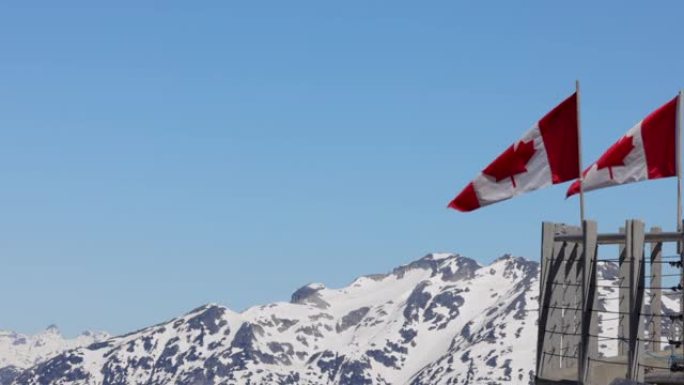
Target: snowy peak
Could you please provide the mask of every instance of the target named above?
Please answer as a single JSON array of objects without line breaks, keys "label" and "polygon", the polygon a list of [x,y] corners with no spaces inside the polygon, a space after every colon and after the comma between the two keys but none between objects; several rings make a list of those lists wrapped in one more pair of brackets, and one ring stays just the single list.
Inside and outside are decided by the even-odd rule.
[{"label": "snowy peak", "polygon": [[[328,309],[338,296],[357,292],[370,291],[376,292],[385,288],[393,288],[397,285],[397,281],[404,281],[412,287],[416,280],[430,279],[436,277],[444,281],[453,282],[473,278],[477,270],[482,268],[475,260],[455,254],[440,253],[436,254],[429,254],[418,260],[406,265],[397,268],[386,274],[377,274],[362,276],[353,281],[349,286],[339,289],[328,289],[323,283],[311,283],[300,288],[291,295],[291,304],[309,305],[322,309]],[[392,291],[391,295],[397,294]]]},{"label": "snowy peak", "polygon": [[455,254],[441,253],[436,253],[432,254],[428,254],[422,258],[407,265],[401,266],[393,270],[392,274],[400,278],[409,271],[419,269],[430,271],[432,276],[441,274],[444,280],[454,280],[472,278],[475,271],[481,267],[479,263],[472,259]]},{"label": "snowy peak", "polygon": [[319,293],[326,288],[324,285],[319,283],[312,283],[302,287],[294,292],[291,297],[291,303],[296,304],[307,304],[321,308],[325,309],[330,305],[324,301]]},{"label": "snowy peak", "polygon": [[537,278],[539,263],[535,261],[530,261],[522,257],[517,257],[506,255],[499,258],[490,265],[490,269],[500,274],[505,278],[517,279],[520,277]]},{"label": "snowy peak", "polygon": [[110,338],[109,334],[102,332],[84,332],[80,335],[74,338],[64,338],[56,325],[50,325],[44,330],[34,335],[27,335],[9,331],[0,331],[0,369],[8,367],[15,368],[26,368],[34,365],[60,353],[67,350],[89,345]]},{"label": "snowy peak", "polygon": [[45,329],[44,333],[47,334],[57,335],[61,335],[61,333],[57,325],[53,324],[51,324]]}]

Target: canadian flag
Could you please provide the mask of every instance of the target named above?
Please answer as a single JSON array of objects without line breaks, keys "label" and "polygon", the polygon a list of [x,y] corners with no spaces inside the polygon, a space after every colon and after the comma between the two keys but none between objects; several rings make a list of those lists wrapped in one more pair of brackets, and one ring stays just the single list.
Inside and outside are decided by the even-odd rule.
[{"label": "canadian flag", "polygon": [[517,195],[551,185],[579,178],[579,157],[577,107],[577,97],[576,92],[549,112],[517,141],[507,149],[489,165],[450,202],[448,207],[465,212],[471,211],[490,204],[511,198]]},{"label": "canadian flag", "polygon": [[[646,180],[677,176],[676,156],[677,104],[680,97],[675,97],[642,120],[633,127],[621,138],[608,149],[597,161],[589,166],[583,173],[583,191],[589,191],[601,188]],[[580,192],[580,180],[571,185],[566,193],[568,197]]]}]

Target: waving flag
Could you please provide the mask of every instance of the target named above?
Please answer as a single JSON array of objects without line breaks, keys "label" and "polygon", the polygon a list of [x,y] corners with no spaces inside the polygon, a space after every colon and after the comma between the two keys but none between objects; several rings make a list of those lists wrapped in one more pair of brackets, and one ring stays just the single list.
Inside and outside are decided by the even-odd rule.
[{"label": "waving flag", "polygon": [[549,112],[517,141],[509,147],[490,164],[449,203],[449,207],[464,212],[471,211],[490,204],[511,198],[517,195],[551,185],[579,178],[579,150],[577,108],[577,94],[575,93]]},{"label": "waving flag", "polygon": [[[677,136],[676,132],[677,108],[679,97],[676,97],[659,108],[633,127],[621,138],[615,143],[594,163],[583,172],[584,177],[583,188],[584,192],[602,188],[646,180],[677,176],[676,146]],[[567,197],[579,193],[580,181],[575,181],[569,188],[567,192]]]}]

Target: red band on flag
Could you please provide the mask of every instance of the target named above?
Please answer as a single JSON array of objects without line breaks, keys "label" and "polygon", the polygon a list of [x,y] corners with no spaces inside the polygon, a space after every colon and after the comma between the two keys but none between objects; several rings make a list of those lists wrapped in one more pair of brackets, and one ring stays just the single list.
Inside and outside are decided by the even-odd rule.
[{"label": "red band on flag", "polygon": [[480,207],[479,201],[477,197],[473,183],[469,183],[458,196],[451,201],[447,207],[452,208],[462,212],[467,212],[472,211]]},{"label": "red band on flag", "polygon": [[566,193],[566,198],[579,193],[580,191],[580,182],[581,181],[577,180],[571,184],[568,189]]},{"label": "red band on flag", "polygon": [[648,175],[648,179],[653,179],[676,176],[676,121],[677,101],[678,97],[676,97],[645,118],[642,124],[641,130],[647,165]]},{"label": "red band on flag", "polygon": [[547,155],[551,171],[553,184],[561,183],[566,181],[573,180],[579,177],[578,125],[577,116],[577,95],[575,93],[562,102],[539,121],[539,125]]}]

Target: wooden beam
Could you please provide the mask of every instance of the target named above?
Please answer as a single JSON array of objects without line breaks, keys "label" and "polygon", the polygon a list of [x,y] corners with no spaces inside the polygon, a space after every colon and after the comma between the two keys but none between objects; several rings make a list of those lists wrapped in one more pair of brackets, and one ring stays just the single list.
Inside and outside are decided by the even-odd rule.
[{"label": "wooden beam", "polygon": [[643,382],[644,370],[639,365],[639,356],[644,351],[643,346],[643,339],[644,323],[642,317],[645,281],[644,266],[644,245],[645,239],[644,222],[637,220],[631,220],[627,232],[631,232],[631,249],[632,271],[630,285],[631,294],[630,309],[630,325],[629,344],[628,367],[628,379],[635,381]]},{"label": "wooden beam", "polygon": [[583,230],[583,244],[581,288],[581,306],[582,310],[581,329],[581,336],[579,348],[578,381],[581,384],[588,384],[589,366],[589,361],[595,354],[594,350],[597,343],[596,338],[591,336],[597,335],[597,315],[594,311],[596,298],[596,257],[598,244],[597,239],[597,222],[584,220],[582,228]]},{"label": "wooden beam", "polygon": [[[661,347],[662,327],[662,317],[659,316],[662,314],[662,289],[658,289],[662,286],[662,242],[650,242],[650,286],[651,288],[649,293],[650,297],[650,310],[651,316],[648,323],[648,332],[650,340],[659,341],[649,343],[649,350],[653,352],[657,352],[661,351]],[[653,227],[650,233],[657,233],[662,230],[658,227]]]}]

